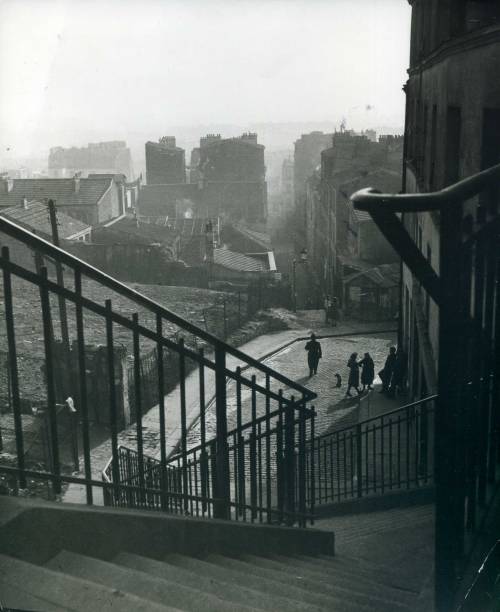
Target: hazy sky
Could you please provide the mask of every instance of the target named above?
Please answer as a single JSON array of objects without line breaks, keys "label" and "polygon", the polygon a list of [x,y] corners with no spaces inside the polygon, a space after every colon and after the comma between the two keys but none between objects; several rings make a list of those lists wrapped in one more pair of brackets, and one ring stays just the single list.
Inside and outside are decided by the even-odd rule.
[{"label": "hazy sky", "polygon": [[406,0],[213,0],[138,0],[0,0],[0,159],[8,155],[37,154],[54,145],[82,145],[92,140],[157,138],[175,126],[220,123],[247,125],[257,122],[337,121],[345,115],[349,127],[358,128],[380,125],[403,126],[404,98],[401,88],[407,77],[410,8]]}]

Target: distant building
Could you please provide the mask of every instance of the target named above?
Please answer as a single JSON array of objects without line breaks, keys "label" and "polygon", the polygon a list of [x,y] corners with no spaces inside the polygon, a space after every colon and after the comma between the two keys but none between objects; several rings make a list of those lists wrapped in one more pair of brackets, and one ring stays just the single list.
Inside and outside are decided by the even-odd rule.
[{"label": "distant building", "polygon": [[161,137],[158,143],[151,142],[147,142],[145,146],[146,166],[146,181],[148,185],[157,184],[178,184],[186,182],[185,153],[184,149],[176,146],[176,139],[172,136]]},{"label": "distant building", "polygon": [[89,143],[87,147],[78,148],[74,147],[69,148],[55,147],[50,149],[48,164],[49,178],[64,178],[71,177],[79,171],[83,177],[93,173],[102,173],[123,174],[130,180],[134,179],[131,152],[124,141],[108,141],[110,142]]},{"label": "distant building", "polygon": [[202,195],[198,185],[189,183],[178,183],[176,184],[162,184],[142,185],[138,193],[137,208],[140,215],[154,217],[168,217],[172,219],[186,216],[191,217],[196,215],[201,206],[201,201]]},{"label": "distant building", "polygon": [[200,139],[200,148],[194,151],[192,157],[197,161],[195,178],[203,188],[203,200],[202,205],[209,216],[217,216],[224,215],[232,219],[245,219],[249,221],[259,221],[267,218],[267,186],[265,178],[264,147],[258,143],[256,133],[246,133],[239,137],[223,139],[218,135],[210,134]]},{"label": "distant building", "polygon": [[303,212],[306,192],[306,181],[312,175],[314,171],[321,163],[321,152],[331,146],[332,142],[332,134],[326,134],[320,131],[314,131],[308,134],[303,134],[294,144],[294,191],[295,205]]},{"label": "distant building", "polygon": [[0,179],[0,210],[4,207],[18,207],[25,201],[39,201],[45,198],[55,200],[58,210],[72,217],[94,226],[124,214],[126,210],[125,183],[123,175],[109,175],[105,174],[87,178],[74,177],[69,179],[12,179],[4,177]]},{"label": "distant building", "polygon": [[[372,221],[355,213],[350,202],[350,194],[363,187],[372,187],[385,191],[396,192],[401,189],[401,177],[403,142],[402,137],[386,137],[375,143],[366,136],[344,131],[335,133],[331,139],[332,145],[321,153],[321,165],[306,182],[305,201],[305,230],[310,282],[324,294],[336,295],[341,301],[343,296],[342,286],[344,277],[362,269],[362,265],[356,267],[353,262],[367,262],[373,265],[397,262],[397,255]],[[343,265],[347,257],[351,265]]]},{"label": "distant building", "polygon": [[282,162],[281,183],[281,190],[282,212],[284,212],[292,210],[294,199],[294,162],[292,158],[287,158]]}]

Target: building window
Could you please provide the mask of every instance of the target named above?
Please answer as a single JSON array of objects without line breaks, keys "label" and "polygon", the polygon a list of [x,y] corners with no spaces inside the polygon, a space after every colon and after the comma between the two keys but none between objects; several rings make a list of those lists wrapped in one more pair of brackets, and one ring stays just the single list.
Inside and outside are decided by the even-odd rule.
[{"label": "building window", "polygon": [[447,110],[446,133],[446,146],[445,167],[446,185],[452,184],[458,181],[460,173],[459,165],[460,157],[461,123],[461,110],[459,107],[449,106]]},{"label": "building window", "polygon": [[[484,109],[483,114],[482,136],[481,159],[481,169],[483,170],[500,163],[500,109]],[[486,205],[490,204],[494,205],[498,202],[499,190],[498,186],[495,186],[486,193],[481,194],[480,203]]]}]

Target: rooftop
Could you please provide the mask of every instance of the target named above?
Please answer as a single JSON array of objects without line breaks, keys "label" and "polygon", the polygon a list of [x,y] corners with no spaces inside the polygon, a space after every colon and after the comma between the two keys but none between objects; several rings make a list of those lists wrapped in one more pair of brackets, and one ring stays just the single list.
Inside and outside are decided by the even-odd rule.
[{"label": "rooftop", "polygon": [[214,249],[214,263],[230,269],[245,272],[263,272],[268,270],[268,268],[263,261],[246,255],[225,249]]},{"label": "rooftop", "polygon": [[76,179],[72,178],[54,179],[45,178],[41,179],[12,179],[12,187],[9,191],[4,187],[3,192],[0,192],[0,206],[16,206],[22,204],[23,200],[38,201],[47,198],[55,200],[57,204],[67,206],[95,206],[111,186],[113,179],[106,177],[98,178],[84,178]]},{"label": "rooftop", "polygon": [[[23,206],[6,208],[0,211],[0,215],[4,216],[10,220],[37,234],[44,234],[51,239],[52,233],[48,208],[46,204],[36,201],[32,201]],[[70,239],[75,236],[90,230],[91,226],[79,220],[58,211],[57,216],[58,233],[60,239]]]}]

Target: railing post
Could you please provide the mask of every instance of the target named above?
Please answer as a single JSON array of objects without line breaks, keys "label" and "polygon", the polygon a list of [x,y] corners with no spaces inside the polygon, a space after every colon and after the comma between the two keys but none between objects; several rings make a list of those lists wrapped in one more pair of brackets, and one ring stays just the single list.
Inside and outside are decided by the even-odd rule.
[{"label": "railing post", "polygon": [[460,522],[460,508],[464,506],[462,491],[461,474],[457,474],[457,440],[463,425],[458,419],[463,420],[458,410],[459,400],[457,390],[460,379],[458,346],[463,330],[461,311],[463,306],[460,288],[461,276],[456,267],[461,265],[462,208],[456,200],[441,208],[440,227],[440,259],[439,266],[441,282],[441,299],[439,321],[438,405],[435,413],[436,503],[436,538],[435,542],[436,562],[436,608],[438,612],[450,610],[453,606],[453,598],[456,585],[457,541],[464,526]]},{"label": "railing post", "polygon": [[216,410],[217,452],[216,450],[216,499],[214,505],[214,518],[230,519],[230,507],[229,503],[230,499],[229,464],[227,438],[226,392],[226,356],[224,348],[219,344],[215,347],[215,384],[216,400],[215,404]]},{"label": "railing post", "polygon": [[362,440],[362,431],[361,424],[356,424],[356,465],[357,487],[357,497],[360,498],[362,497]]},{"label": "railing post", "polygon": [[285,409],[285,501],[286,523],[293,526],[295,514],[295,450],[294,413],[295,399],[293,395],[291,398],[292,405],[288,404]]}]

